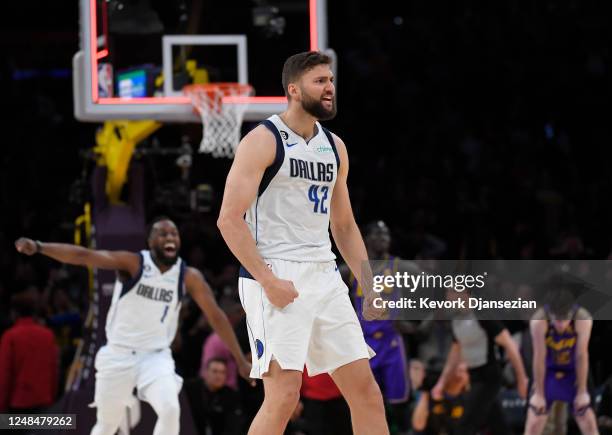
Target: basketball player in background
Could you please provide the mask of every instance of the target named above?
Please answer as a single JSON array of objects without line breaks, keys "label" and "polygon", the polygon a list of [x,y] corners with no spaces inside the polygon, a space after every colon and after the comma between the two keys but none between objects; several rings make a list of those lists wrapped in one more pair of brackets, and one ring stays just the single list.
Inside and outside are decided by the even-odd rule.
[{"label": "basketball player in background", "polygon": [[304,363],[311,376],[326,372],[330,374],[349,404],[354,432],[358,434],[388,434],[382,397],[367,360],[374,354],[367,345],[344,283],[337,268],[329,236],[329,228],[342,255],[364,289],[365,319],[379,318],[383,313],[372,306],[371,271],[361,266],[369,259],[352,212],[347,185],[348,157],[345,143],[320,125],[318,121],[332,119],[336,112],[334,79],[329,56],[318,52],[304,52],[286,59],[282,74],[283,86],[289,102],[288,109],[280,115],[273,115],[246,135],[238,146],[235,159],[227,178],[218,224],[226,243],[242,265],[239,292],[246,314],[253,359],[252,377],[263,378],[265,399],[249,430],[249,435],[281,435],[298,401]]},{"label": "basketball player in background", "polygon": [[525,429],[525,435],[540,435],[546,424],[553,401],[566,402],[582,434],[587,435],[595,435],[599,433],[587,386],[589,357],[588,348],[593,321],[587,310],[573,304],[573,297],[562,290],[560,295],[553,299],[553,303],[537,311],[530,322],[530,328],[533,345],[533,393],[530,398]]},{"label": "basketball player in background", "polygon": [[75,245],[56,243],[44,243],[21,237],[14,243],[18,252],[28,255],[42,254],[64,263],[118,271],[106,325],[107,344],[98,351],[95,362],[96,371],[95,402],[97,409],[97,420],[91,435],[114,435],[119,426],[132,397],[132,390],[137,386],[139,398],[150,403],[158,418],[153,435],[178,435],[180,411],[178,396],[183,381],[176,373],[170,347],[176,333],[182,296],[185,289],[202,310],[212,326],[229,346],[238,364],[241,375],[247,378],[251,367],[241,351],[233,330],[224,312],[218,307],[211,289],[197,269],[187,266],[179,256],[180,238],[176,225],[168,218],[158,218],[152,223],[148,236],[148,249],[138,252],[94,250]]},{"label": "basketball player in background", "polygon": [[[375,357],[370,360],[370,365],[387,405],[390,419],[398,428],[402,432],[407,432],[410,427],[409,412],[407,408],[410,387],[407,370],[407,355],[403,338],[396,328],[396,320],[385,320],[367,321],[363,319],[362,310],[364,293],[358,281],[345,265],[341,265],[340,271],[352,294],[355,306],[364,334],[366,342],[376,353]],[[406,271],[411,274],[416,274],[420,272],[416,265],[407,270],[410,263],[390,254],[391,235],[388,226],[382,221],[375,221],[367,225],[364,232],[365,243],[369,259],[374,262],[373,271],[374,275],[393,276],[398,272]],[[394,287],[384,287],[384,296],[392,300],[399,300],[398,290]]]}]

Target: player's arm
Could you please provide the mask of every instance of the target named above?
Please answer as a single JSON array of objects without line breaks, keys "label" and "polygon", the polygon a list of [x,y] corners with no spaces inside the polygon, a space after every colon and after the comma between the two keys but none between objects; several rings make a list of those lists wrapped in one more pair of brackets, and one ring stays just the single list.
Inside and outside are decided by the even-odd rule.
[{"label": "player's arm", "polygon": [[188,267],[185,274],[185,285],[186,289],[196,303],[204,313],[211,326],[216,331],[227,346],[236,360],[240,373],[245,379],[249,379],[249,375],[251,366],[243,354],[231,324],[226,315],[217,304],[211,289],[201,273],[196,268]]},{"label": "player's arm", "polygon": [[140,256],[134,252],[120,251],[94,250],[76,245],[60,243],[45,243],[26,238],[20,238],[15,242],[15,246],[18,252],[28,255],[33,255],[38,253],[49,257],[63,263],[80,266],[84,266],[126,272],[132,277],[136,276],[139,272],[140,268]]},{"label": "player's arm", "polygon": [[461,357],[461,347],[458,341],[453,341],[453,342],[449,351],[445,365],[443,370],[435,386],[431,391],[433,399],[440,400],[443,396],[444,388],[451,373],[455,371],[458,364],[459,364]]},{"label": "player's arm", "polygon": [[275,138],[264,125],[257,127],[246,135],[238,146],[234,160],[226,181],[225,190],[217,225],[228,247],[240,262],[264,288],[271,303],[282,308],[290,303],[298,296],[292,283],[277,278],[268,267],[256,248],[256,243],[244,219],[244,215],[257,196],[259,186],[266,168],[274,162],[276,146]]},{"label": "player's arm", "polygon": [[548,325],[547,320],[539,319],[530,321],[530,332],[532,340],[533,356],[532,362],[533,370],[533,378],[534,392],[544,398],[544,384],[546,369],[545,363],[546,355],[546,347],[545,338]]},{"label": "player's arm", "polygon": [[338,137],[334,135],[334,140],[338,153],[340,164],[331,202],[330,226],[333,238],[343,258],[353,274],[358,280],[364,293],[364,319],[369,320],[380,318],[385,313],[373,309],[372,304],[367,301],[375,296],[372,289],[372,273],[368,261],[367,250],[353,214],[348,190],[347,181],[349,166],[348,154],[344,142]]},{"label": "player's arm", "polygon": [[504,348],[507,356],[515,372],[518,392],[521,398],[527,398],[527,389],[528,381],[525,369],[516,343],[512,338],[508,330],[505,328],[495,336],[495,343]]},{"label": "player's arm", "polygon": [[429,416],[429,392],[423,391],[420,395],[418,402],[413,412],[412,417],[412,426],[413,430],[420,433],[425,431],[427,425],[427,421]]},{"label": "player's arm", "polygon": [[587,385],[589,358],[588,347],[593,323],[593,319],[577,320],[575,322],[575,328],[577,336],[576,351],[576,370],[577,384],[576,403],[575,408],[577,411],[584,407],[589,405],[590,401],[590,397],[588,393]]}]

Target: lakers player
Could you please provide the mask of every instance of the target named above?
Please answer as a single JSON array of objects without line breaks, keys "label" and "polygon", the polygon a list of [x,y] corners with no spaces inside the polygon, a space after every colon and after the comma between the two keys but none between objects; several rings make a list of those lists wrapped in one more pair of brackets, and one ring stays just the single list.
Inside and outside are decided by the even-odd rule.
[{"label": "lakers player", "polygon": [[[365,321],[362,315],[363,291],[354,275],[347,270],[346,265],[341,265],[340,270],[344,280],[348,285],[352,293],[354,304],[365,336],[366,342],[377,354],[370,362],[376,381],[380,387],[389,412],[388,420],[396,425],[400,431],[409,431],[409,414],[407,406],[410,387],[407,372],[407,355],[402,336],[396,327],[400,321],[394,320]],[[391,235],[388,227],[382,220],[372,222],[365,227],[364,232],[366,249],[370,260],[375,260],[379,270],[372,270],[375,275],[394,275],[399,272],[406,272],[412,275],[417,275],[421,272],[414,262],[403,261],[399,258],[390,254]],[[392,300],[398,300],[402,296],[394,286],[388,286],[383,290],[386,297]]]},{"label": "lakers player", "polygon": [[178,255],[180,247],[180,236],[175,224],[167,218],[161,218],[153,222],[148,237],[149,250],[138,252],[92,250],[74,245],[55,243],[44,243],[25,238],[18,239],[15,244],[18,251],[29,256],[38,253],[68,264],[114,270],[118,273],[106,326],[107,344],[98,351],[95,362],[96,371],[95,404],[97,408],[97,420],[91,435],[113,435],[117,431],[135,386],[140,398],[150,403],[158,417],[153,435],[178,435],[180,411],[178,397],[183,380],[177,375],[169,346],[176,333],[182,295],[185,289],[204,312],[213,327],[229,346],[238,363],[241,375],[248,377],[251,366],[242,353],[229,321],[217,304],[210,288],[198,270],[187,266]]},{"label": "lakers player", "polygon": [[588,372],[588,347],[593,321],[591,316],[586,309],[572,304],[572,298],[564,290],[552,303],[535,312],[530,324],[533,346],[533,393],[530,399],[525,430],[526,435],[540,435],[546,424],[550,409],[554,401],[566,402],[582,434],[595,435],[599,433],[596,420],[587,386]]},{"label": "lakers player", "polygon": [[228,175],[218,225],[227,244],[243,266],[239,283],[240,297],[246,312],[253,359],[252,377],[263,378],[265,393],[264,401],[249,430],[250,435],[281,435],[298,401],[304,363],[310,376],[326,372],[330,374],[349,404],[355,434],[388,434],[382,397],[367,360],[374,354],[367,345],[344,283],[336,265],[329,235],[330,224],[333,237],[344,259],[366,290],[364,307],[366,319],[378,318],[381,314],[372,306],[371,271],[361,266],[367,261],[366,249],[352,213],[347,185],[348,157],[344,141],[322,127],[318,121],[332,119],[336,112],[334,79],[329,57],[319,52],[304,52],[286,59],[282,74],[283,86],[289,102],[287,111],[269,118],[247,134],[238,146],[235,159]]}]

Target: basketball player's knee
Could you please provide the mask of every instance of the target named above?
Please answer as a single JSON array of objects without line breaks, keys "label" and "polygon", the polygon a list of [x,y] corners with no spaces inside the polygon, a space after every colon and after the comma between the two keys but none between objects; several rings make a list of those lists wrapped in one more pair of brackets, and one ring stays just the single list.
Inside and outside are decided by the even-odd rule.
[{"label": "basketball player's knee", "polygon": [[289,408],[289,412],[293,412],[300,398],[301,377],[287,377],[280,379],[278,379],[266,389],[265,401],[274,408],[284,410]]},{"label": "basketball player's knee", "polygon": [[366,387],[365,399],[365,403],[367,407],[371,409],[378,408],[384,413],[384,408],[383,397],[380,389],[377,383],[373,379]]},{"label": "basketball player's knee", "polygon": [[371,411],[376,410],[384,412],[384,405],[382,395],[379,387],[373,377],[359,382],[351,400],[353,407],[357,407],[361,409],[367,409]]},{"label": "basketball player's knee", "polygon": [[292,388],[288,388],[282,390],[278,397],[273,399],[278,406],[282,409],[283,413],[291,414],[295,409],[298,403],[300,396],[299,391]]},{"label": "basketball player's knee", "polygon": [[575,419],[581,430],[588,434],[594,434],[597,427],[597,424],[593,413],[588,411],[582,415],[574,415]]}]

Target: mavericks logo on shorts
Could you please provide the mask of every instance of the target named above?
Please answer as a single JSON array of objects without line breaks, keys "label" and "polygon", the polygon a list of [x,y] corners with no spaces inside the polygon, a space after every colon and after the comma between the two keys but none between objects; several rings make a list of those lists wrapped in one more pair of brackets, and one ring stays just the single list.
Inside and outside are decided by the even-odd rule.
[{"label": "mavericks logo on shorts", "polygon": [[255,342],[256,350],[258,359],[262,357],[264,350],[264,346],[262,342],[258,339],[256,339]]}]

